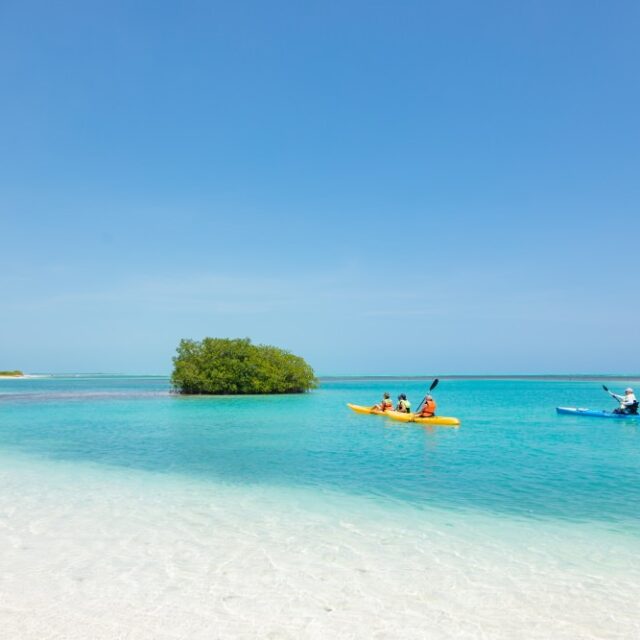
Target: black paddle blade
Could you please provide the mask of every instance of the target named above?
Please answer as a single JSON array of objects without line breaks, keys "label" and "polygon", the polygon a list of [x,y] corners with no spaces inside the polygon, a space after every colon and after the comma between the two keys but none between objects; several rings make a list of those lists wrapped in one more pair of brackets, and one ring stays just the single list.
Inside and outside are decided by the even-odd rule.
[{"label": "black paddle blade", "polygon": [[609,392],[608,388],[603,384],[602,387],[606,392]]},{"label": "black paddle blade", "polygon": [[437,377],[432,383],[429,389],[429,391],[431,391],[438,385],[439,381],[439,380]]}]

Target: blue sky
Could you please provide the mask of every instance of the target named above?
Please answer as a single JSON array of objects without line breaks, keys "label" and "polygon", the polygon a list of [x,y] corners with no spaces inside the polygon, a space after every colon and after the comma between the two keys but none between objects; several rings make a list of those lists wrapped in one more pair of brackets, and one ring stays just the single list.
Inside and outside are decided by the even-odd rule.
[{"label": "blue sky", "polygon": [[640,38],[640,6],[634,2],[135,2],[40,2],[5,0],[0,5],[0,249],[4,260],[0,275],[0,369],[166,373],[180,337],[243,336],[285,347],[305,357],[320,374],[389,374],[609,372],[640,372],[637,240],[640,193]]}]

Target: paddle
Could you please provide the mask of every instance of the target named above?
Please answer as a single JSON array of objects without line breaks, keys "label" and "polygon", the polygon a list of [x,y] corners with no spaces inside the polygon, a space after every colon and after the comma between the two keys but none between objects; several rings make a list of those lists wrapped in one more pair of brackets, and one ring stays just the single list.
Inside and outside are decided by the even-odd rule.
[{"label": "paddle", "polygon": [[[439,382],[439,378],[435,378],[432,383],[429,389],[428,393],[430,393],[437,386]],[[414,412],[415,414],[419,413],[426,399],[426,396],[425,396],[418,407],[416,411]]]}]

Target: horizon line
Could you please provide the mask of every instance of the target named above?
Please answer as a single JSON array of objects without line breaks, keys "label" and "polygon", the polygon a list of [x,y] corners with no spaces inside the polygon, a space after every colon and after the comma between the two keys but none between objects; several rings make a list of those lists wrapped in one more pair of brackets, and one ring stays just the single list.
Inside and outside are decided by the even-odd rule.
[{"label": "horizon line", "polygon": [[[341,379],[364,380],[387,380],[391,379],[410,380],[457,379],[550,379],[556,378],[565,379],[569,378],[590,379],[606,378],[631,379],[640,379],[640,373],[477,373],[471,374],[453,373],[451,374],[406,374],[320,374],[315,377],[320,380],[337,380]],[[172,374],[166,373],[136,373],[114,372],[79,372],[42,372],[24,373],[22,377],[38,376],[55,377],[87,377],[91,376],[102,377],[109,377],[170,378]]]}]

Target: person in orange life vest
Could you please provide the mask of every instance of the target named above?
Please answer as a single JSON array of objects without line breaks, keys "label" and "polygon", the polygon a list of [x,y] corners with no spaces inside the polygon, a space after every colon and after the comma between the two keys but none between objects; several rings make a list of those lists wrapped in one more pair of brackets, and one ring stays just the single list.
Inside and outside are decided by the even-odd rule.
[{"label": "person in orange life vest", "polygon": [[375,405],[370,409],[375,410],[384,411],[393,410],[393,404],[391,400],[389,392],[385,392],[382,399],[381,403]]},{"label": "person in orange life vest", "polygon": [[431,395],[427,395],[421,410],[419,417],[431,417],[435,416],[436,408],[437,406]]}]

